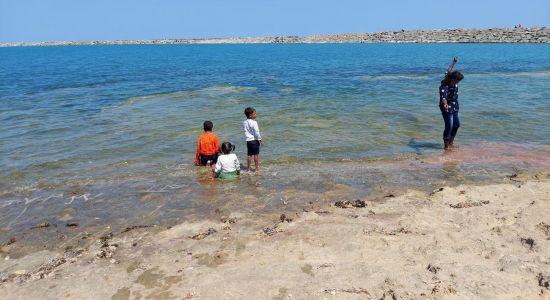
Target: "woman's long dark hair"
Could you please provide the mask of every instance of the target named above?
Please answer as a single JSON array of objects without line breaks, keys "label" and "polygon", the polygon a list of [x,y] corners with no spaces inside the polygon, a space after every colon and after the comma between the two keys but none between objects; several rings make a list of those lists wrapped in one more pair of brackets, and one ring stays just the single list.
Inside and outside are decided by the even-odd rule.
[{"label": "woman's long dark hair", "polygon": [[454,71],[446,75],[445,78],[441,81],[441,85],[450,85],[454,83],[455,84],[461,81],[464,77],[464,75],[459,71]]}]

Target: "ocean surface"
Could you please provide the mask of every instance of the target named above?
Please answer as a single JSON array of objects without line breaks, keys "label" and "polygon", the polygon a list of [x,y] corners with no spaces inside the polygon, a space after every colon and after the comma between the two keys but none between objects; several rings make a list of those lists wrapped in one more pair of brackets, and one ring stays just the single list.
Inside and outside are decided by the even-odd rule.
[{"label": "ocean surface", "polygon": [[[536,170],[550,167],[550,45],[516,44],[270,44],[266,45],[136,45],[0,48],[0,241],[44,222],[63,226],[68,222],[76,223],[81,228],[131,224],[174,222],[193,216],[215,215],[238,207],[256,211],[301,207],[303,201],[331,201],[339,197],[367,197],[381,191],[406,187],[430,188],[439,183],[476,181],[520,170]],[[265,145],[260,152],[264,170],[261,176],[245,176],[237,181],[220,183],[211,179],[207,170],[193,166],[196,144],[204,120],[211,120],[219,139],[237,144],[236,155],[246,165],[246,148],[242,127],[246,106],[254,106]],[[442,155],[441,142],[443,121],[438,108],[438,85],[453,56],[460,57],[457,67],[466,77],[460,84],[461,126],[457,139],[461,147],[452,154]]]}]

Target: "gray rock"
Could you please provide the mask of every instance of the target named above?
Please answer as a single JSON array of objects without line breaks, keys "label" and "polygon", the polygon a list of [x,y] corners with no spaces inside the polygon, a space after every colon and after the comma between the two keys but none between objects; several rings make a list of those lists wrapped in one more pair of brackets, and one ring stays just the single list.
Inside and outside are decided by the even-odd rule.
[{"label": "gray rock", "polygon": [[63,41],[10,43],[0,44],[0,47],[41,46],[61,46],[142,44],[236,44],[269,43],[377,43],[381,42],[388,43],[550,43],[550,28],[544,27],[522,28],[500,28],[478,29],[459,29],[396,31],[369,33],[357,33],[307,36],[302,37],[294,36],[259,37],[222,38],[200,39],[170,39],[148,40],[124,40],[102,41]]}]

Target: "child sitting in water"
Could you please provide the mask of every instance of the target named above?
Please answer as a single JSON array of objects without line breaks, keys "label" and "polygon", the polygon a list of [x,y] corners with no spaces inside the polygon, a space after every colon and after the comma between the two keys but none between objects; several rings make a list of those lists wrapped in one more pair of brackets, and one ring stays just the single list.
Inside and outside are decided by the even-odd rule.
[{"label": "child sitting in water", "polygon": [[217,163],[213,167],[214,177],[222,179],[237,178],[240,174],[240,164],[238,159],[236,155],[230,152],[235,150],[235,146],[228,142],[223,142],[221,148],[223,154],[218,157]]},{"label": "child sitting in water", "polygon": [[199,138],[197,144],[196,156],[194,164],[196,165],[209,166],[217,162],[219,150],[219,139],[217,135],[213,134],[213,123],[210,121],[205,121],[203,124],[204,133]]}]

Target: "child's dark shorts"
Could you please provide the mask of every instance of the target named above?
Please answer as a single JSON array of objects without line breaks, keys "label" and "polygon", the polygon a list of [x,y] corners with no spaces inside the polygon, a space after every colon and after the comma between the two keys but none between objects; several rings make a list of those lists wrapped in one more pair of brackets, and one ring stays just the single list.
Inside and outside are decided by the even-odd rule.
[{"label": "child's dark shorts", "polygon": [[205,166],[207,165],[207,163],[209,160],[212,161],[212,164],[216,164],[218,157],[218,155],[216,154],[210,155],[206,155],[200,154],[199,157],[200,161],[200,165]]},{"label": "child's dark shorts", "polygon": [[252,141],[247,141],[247,155],[249,156],[254,155],[258,155],[260,152],[260,141],[256,140]]}]

